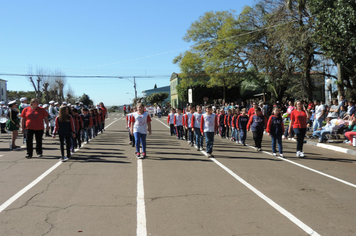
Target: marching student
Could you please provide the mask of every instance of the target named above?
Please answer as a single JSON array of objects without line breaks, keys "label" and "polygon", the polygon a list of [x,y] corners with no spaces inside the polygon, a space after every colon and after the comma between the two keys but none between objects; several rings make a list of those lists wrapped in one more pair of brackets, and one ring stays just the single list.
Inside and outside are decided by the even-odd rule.
[{"label": "marching student", "polygon": [[105,115],[103,111],[102,112],[102,108],[98,108],[98,114],[99,112],[101,122],[99,127],[99,131],[102,133],[104,128],[105,122]]},{"label": "marching student", "polygon": [[190,105],[188,107],[189,112],[185,115],[185,128],[188,130],[189,134],[189,144],[190,146],[194,146],[194,131],[191,129],[194,128],[194,123],[192,123],[192,118],[194,115],[195,110],[194,106]]},{"label": "marching student", "polygon": [[88,144],[89,142],[89,138],[91,138],[91,129],[93,125],[93,122],[91,117],[88,113],[88,109],[83,107],[81,117],[83,122],[82,137],[82,143],[84,140],[85,139]]},{"label": "marching student", "polygon": [[270,117],[268,121],[266,130],[267,134],[271,136],[272,142],[272,150],[273,156],[277,156],[276,145],[276,140],[278,143],[278,147],[280,156],[284,158],[282,143],[282,136],[284,132],[284,126],[283,119],[281,115],[281,111],[279,107],[275,107],[273,111],[273,113]]},{"label": "marching student", "polygon": [[221,138],[225,138],[226,134],[226,128],[224,124],[225,117],[225,115],[226,117],[225,112],[223,108],[220,111],[220,115],[219,113],[217,120],[218,118],[218,122],[220,134]]},{"label": "marching student", "polygon": [[186,123],[187,119],[187,114],[189,111],[189,107],[185,108],[184,107],[184,111],[186,111],[186,113],[183,112],[183,122],[182,120],[183,126],[183,136],[186,141],[189,142],[188,135],[188,130],[187,126],[188,127]]},{"label": "marching student", "polygon": [[75,125],[75,130],[76,130],[75,134],[75,138],[73,138],[73,148],[75,149],[79,147],[80,149],[81,147],[81,139],[80,135],[83,128],[83,122],[82,118],[78,113],[78,111],[75,107],[72,111],[73,117],[72,115]]},{"label": "marching student", "polygon": [[29,104],[27,102],[27,98],[25,97],[23,97],[20,99],[21,103],[19,107],[19,109],[20,115],[22,113],[23,109],[29,106]]},{"label": "marching student", "polygon": [[246,108],[244,108],[241,110],[241,114],[238,116],[237,123],[237,129],[239,134],[240,140],[239,142],[238,140],[235,142],[240,143],[244,146],[246,146],[245,142],[246,140],[247,130],[247,126],[249,119]]},{"label": "marching student", "polygon": [[51,134],[53,134],[55,123],[55,118],[57,117],[58,113],[57,109],[56,109],[54,104],[56,103],[53,100],[49,102],[49,106],[48,111],[50,117],[49,118],[49,122],[51,130]]},{"label": "marching student", "polygon": [[11,150],[19,148],[21,148],[20,146],[16,146],[16,144],[15,143],[18,136],[18,131],[20,127],[20,120],[18,116],[19,112],[17,108],[17,105],[16,100],[15,100],[8,103],[9,109],[8,114],[7,112],[8,119],[6,123],[6,128],[12,132],[12,136],[10,148]]},{"label": "marching student", "polygon": [[202,111],[202,107],[203,106],[199,105],[197,106],[197,110],[192,117],[191,121],[192,133],[194,130],[195,134],[195,142],[197,147],[197,151],[203,150],[203,136],[201,130],[200,132],[200,128],[201,118],[203,114]]},{"label": "marching student", "polygon": [[255,147],[256,151],[262,151],[261,145],[263,136],[263,132],[267,124],[267,122],[266,118],[262,113],[261,108],[257,107],[256,109],[255,107],[255,114],[251,116],[247,125],[247,130],[250,131],[250,128],[253,134],[253,138],[255,142]]},{"label": "marching student", "polygon": [[[142,103],[138,103],[137,106],[137,112],[132,113],[131,118],[131,128],[130,126],[131,133],[133,133],[135,138],[136,152],[136,157],[142,159],[142,158],[146,158],[146,142],[147,130],[150,136],[151,134],[151,118],[149,114],[145,112],[144,111],[144,107]],[[142,142],[142,152],[140,156],[140,145]]]},{"label": "marching student", "polygon": [[97,123],[95,128],[96,132],[96,134],[97,136],[101,128],[102,118],[101,114],[99,114],[99,109],[101,108],[96,108],[98,109],[94,109],[94,112],[97,119]]},{"label": "marching student", "polygon": [[[75,138],[75,130],[73,118],[70,116],[68,110],[66,106],[62,106],[59,111],[59,115],[56,119],[56,123],[54,133],[58,132],[59,137],[60,141],[61,156],[60,160],[64,162],[68,160],[68,158],[70,158],[71,153],[70,148],[71,150],[71,137]],[[64,141],[66,142],[66,146],[67,156],[64,156]],[[52,137],[55,138],[55,133]]]},{"label": "marching student", "polygon": [[224,123],[226,130],[226,139],[229,139],[229,132],[231,128],[232,124],[232,110],[230,109],[228,109],[228,113],[226,116],[225,114]]},{"label": "marching student", "polygon": [[201,118],[200,130],[202,134],[204,134],[206,141],[206,151],[208,155],[208,157],[213,157],[212,153],[213,151],[214,136],[217,130],[218,125],[217,121],[217,117],[212,111],[212,107],[210,104],[207,108],[207,113],[203,114]]},{"label": "marching student", "polygon": [[176,129],[177,137],[177,139],[179,139],[183,140],[183,117],[182,110],[181,108],[177,108],[177,112],[174,117],[174,125]]},{"label": "marching student", "polygon": [[168,113],[167,123],[170,127],[170,134],[171,136],[176,134],[174,124],[175,109],[173,108],[171,108],[170,111],[169,115]]},{"label": "marching student", "polygon": [[93,108],[89,110],[89,114],[92,120],[91,134],[90,139],[95,137],[96,135],[96,126],[98,122],[97,120],[97,116],[95,114],[95,109]]},{"label": "marching student", "polygon": [[136,109],[131,108],[127,115],[126,116],[126,129],[128,129],[129,135],[129,140],[130,140],[129,144],[133,146],[131,147],[135,147],[135,138],[133,133],[131,133],[131,128],[130,130],[131,124],[131,117],[134,112],[136,112]]},{"label": "marching student", "polygon": [[233,112],[231,124],[232,129],[231,136],[231,141],[237,141],[235,142],[239,143],[239,138],[238,123],[239,109],[233,109]]}]

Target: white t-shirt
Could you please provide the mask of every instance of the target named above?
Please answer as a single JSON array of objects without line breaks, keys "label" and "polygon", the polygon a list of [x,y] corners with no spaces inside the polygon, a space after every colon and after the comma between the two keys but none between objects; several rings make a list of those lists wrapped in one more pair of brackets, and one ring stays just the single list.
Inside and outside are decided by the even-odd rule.
[{"label": "white t-shirt", "polygon": [[151,119],[148,113],[144,112],[143,114],[138,114],[138,112],[136,112],[131,114],[131,122],[134,122],[133,133],[137,133],[136,132],[143,134],[147,134],[147,123],[151,122]]},{"label": "white t-shirt", "polygon": [[196,128],[200,128],[201,118],[203,114],[201,113],[195,112],[193,116],[194,116],[194,127]]},{"label": "white t-shirt", "polygon": [[325,110],[325,106],[323,105],[319,105],[315,107],[315,119],[319,119],[322,118],[321,115],[323,110]]},{"label": "white t-shirt", "polygon": [[215,132],[216,119],[216,115],[214,114],[210,115],[206,114],[203,114],[201,119],[202,119],[204,123],[203,130],[205,132]]},{"label": "white t-shirt", "polygon": [[180,114],[180,116],[177,112],[175,115],[175,125],[178,126],[183,126],[183,114]]},{"label": "white t-shirt", "polygon": [[160,113],[161,112],[161,108],[157,107],[157,113]]}]

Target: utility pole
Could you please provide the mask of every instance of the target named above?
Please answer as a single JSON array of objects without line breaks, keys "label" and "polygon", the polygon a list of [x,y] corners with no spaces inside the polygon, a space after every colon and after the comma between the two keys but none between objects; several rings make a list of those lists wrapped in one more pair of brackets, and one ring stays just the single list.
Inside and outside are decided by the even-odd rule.
[{"label": "utility pole", "polygon": [[135,96],[135,101],[137,105],[137,92],[136,87],[135,76],[134,78],[134,82]]}]

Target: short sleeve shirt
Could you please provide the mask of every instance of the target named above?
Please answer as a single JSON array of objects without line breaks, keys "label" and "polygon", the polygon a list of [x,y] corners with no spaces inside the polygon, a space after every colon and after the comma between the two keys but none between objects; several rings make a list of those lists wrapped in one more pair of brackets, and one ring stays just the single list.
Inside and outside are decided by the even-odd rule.
[{"label": "short sleeve shirt", "polygon": [[33,109],[30,106],[25,108],[24,109],[21,114],[21,117],[25,119],[25,121],[26,129],[35,130],[44,130],[44,124],[43,120],[49,115],[47,111],[44,109],[40,107],[35,108],[37,109]]},{"label": "short sleeve shirt", "polygon": [[319,119],[322,117],[320,117],[322,113],[323,110],[325,110],[325,106],[323,105],[319,105],[315,107],[315,119]]},{"label": "short sleeve shirt", "polygon": [[136,132],[143,134],[147,134],[147,123],[151,122],[151,119],[148,113],[144,112],[143,114],[140,114],[137,112],[133,113],[132,112],[131,118],[131,122],[135,123],[134,124],[133,131],[133,133],[138,133]]}]

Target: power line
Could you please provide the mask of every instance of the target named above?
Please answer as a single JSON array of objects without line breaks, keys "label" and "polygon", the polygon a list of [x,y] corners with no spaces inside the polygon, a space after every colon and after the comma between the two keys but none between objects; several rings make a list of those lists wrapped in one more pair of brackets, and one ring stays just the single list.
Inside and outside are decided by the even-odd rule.
[{"label": "power line", "polygon": [[118,76],[100,75],[91,75],[93,76],[87,75],[66,75],[60,76],[50,75],[46,75],[28,74],[20,74],[4,73],[0,73],[0,76],[12,76],[31,77],[52,77],[54,78],[59,77],[78,78],[110,78],[123,79],[134,78],[132,77],[139,78],[158,78],[169,77],[172,75],[162,75],[144,76]]}]

